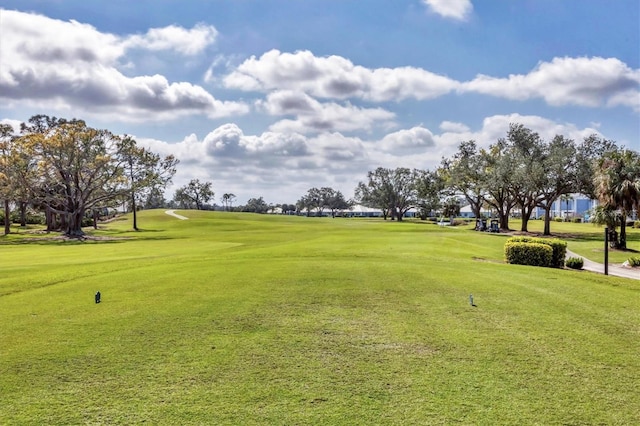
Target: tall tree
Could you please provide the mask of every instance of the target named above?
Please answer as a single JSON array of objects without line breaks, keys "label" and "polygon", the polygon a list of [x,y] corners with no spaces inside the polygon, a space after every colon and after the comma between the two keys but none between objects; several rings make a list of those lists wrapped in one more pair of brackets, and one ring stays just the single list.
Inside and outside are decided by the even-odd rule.
[{"label": "tall tree", "polygon": [[579,187],[577,180],[577,173],[578,163],[576,159],[576,147],[574,141],[561,135],[556,135],[551,142],[545,145],[543,157],[540,163],[543,172],[542,179],[538,184],[538,189],[539,193],[537,205],[544,210],[544,228],[543,235],[551,235],[551,210],[552,206],[562,195],[577,191]]},{"label": "tall tree", "polygon": [[12,175],[12,164],[11,157],[12,143],[15,138],[13,127],[7,124],[0,124],[0,196],[3,200],[4,208],[4,235],[10,234],[10,203],[15,187],[15,181]]},{"label": "tall tree", "polygon": [[515,165],[511,162],[512,158],[507,148],[506,142],[503,139],[490,146],[489,150],[482,150],[481,155],[485,192],[483,196],[486,203],[492,207],[498,214],[499,226],[501,230],[509,230],[509,219],[511,211],[516,204],[512,189],[512,182]]},{"label": "tall tree", "polygon": [[125,173],[133,217],[133,229],[138,231],[137,220],[137,216],[138,202],[148,195],[154,190],[159,190],[164,189],[176,173],[176,167],[178,160],[172,155],[163,158],[143,147],[139,147],[134,139],[126,135],[120,142],[119,150],[122,163],[125,169]]},{"label": "tall tree", "polygon": [[105,130],[97,130],[89,127],[81,120],[70,121],[50,119],[45,116],[37,116],[30,120],[31,125],[23,126],[22,142],[32,157],[37,159],[39,184],[32,189],[36,198],[54,212],[64,216],[64,232],[70,236],[83,236],[82,221],[86,212],[106,201],[122,195],[123,168],[118,157],[118,137]]},{"label": "tall tree", "polygon": [[627,149],[621,149],[608,152],[598,161],[594,179],[595,189],[599,201],[605,209],[620,211],[620,234],[617,248],[626,249],[626,218],[635,209],[640,209],[640,153]]},{"label": "tall tree", "polygon": [[387,216],[386,212],[389,212],[392,220],[396,219],[400,222],[404,215],[411,207],[415,207],[418,203],[418,194],[417,185],[421,172],[418,170],[412,170],[405,168],[388,169],[380,167],[373,171],[368,172],[366,183],[360,182],[355,191],[356,201],[369,207],[379,208],[383,210],[385,220]]},{"label": "tall tree", "polygon": [[443,159],[439,173],[444,180],[444,184],[454,193],[460,194],[464,196],[474,215],[477,219],[481,217],[481,211],[484,201],[485,189],[484,170],[482,164],[480,153],[478,151],[475,141],[471,140],[465,142],[461,142],[458,148],[458,152],[454,155],[452,159]]},{"label": "tall tree", "polygon": [[174,200],[180,205],[190,208],[194,207],[198,210],[202,209],[203,205],[209,202],[215,195],[212,189],[212,182],[202,182],[198,179],[192,179],[188,184],[181,187],[175,191]]},{"label": "tall tree", "polygon": [[[424,221],[432,212],[436,212],[440,210],[442,206],[442,198],[445,187],[446,178],[441,175],[447,176],[447,170],[441,168],[440,170],[434,171],[427,170],[420,173],[416,183],[417,195],[418,200],[417,204],[420,210],[420,216]],[[456,190],[450,191],[452,194]]]},{"label": "tall tree", "polygon": [[520,208],[521,216],[521,232],[528,232],[528,222],[538,203],[540,187],[545,176],[542,164],[544,144],[539,135],[521,124],[512,123],[509,127],[506,140],[507,157],[506,161],[511,163],[512,174],[509,181],[509,189],[516,204]]},{"label": "tall tree", "polygon": [[598,161],[608,152],[615,151],[619,148],[614,141],[605,139],[597,135],[593,134],[584,138],[580,145],[576,147],[575,161],[576,163],[576,191],[585,195],[592,199],[597,199],[598,197],[594,180],[598,165]]}]

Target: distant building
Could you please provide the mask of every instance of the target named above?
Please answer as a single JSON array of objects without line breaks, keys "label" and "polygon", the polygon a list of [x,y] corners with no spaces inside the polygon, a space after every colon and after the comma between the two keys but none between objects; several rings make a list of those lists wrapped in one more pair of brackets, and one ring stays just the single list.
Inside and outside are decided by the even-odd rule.
[{"label": "distant building", "polygon": [[[553,203],[550,212],[552,218],[558,217],[565,218],[582,218],[585,222],[589,220],[590,211],[599,205],[598,204],[597,200],[590,199],[588,196],[581,194],[574,193],[565,198],[560,198]],[[538,207],[534,212],[534,217],[540,218],[544,218],[544,209]]]}]

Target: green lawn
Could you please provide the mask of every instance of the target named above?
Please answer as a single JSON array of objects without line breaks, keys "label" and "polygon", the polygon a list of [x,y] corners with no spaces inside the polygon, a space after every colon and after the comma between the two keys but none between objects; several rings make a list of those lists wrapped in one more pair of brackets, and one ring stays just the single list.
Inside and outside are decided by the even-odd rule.
[{"label": "green lawn", "polygon": [[[35,239],[25,234],[0,237],[0,424],[214,424],[218,425],[389,424],[640,424],[640,281],[580,272],[503,264],[503,244],[507,236],[473,232],[467,227],[444,228],[421,222],[394,223],[378,220],[314,218],[178,211],[191,219],[182,222],[159,211],[145,211],[139,217],[142,232],[130,232],[131,220],[114,221],[95,234],[108,240],[77,242]],[[582,253],[591,241],[570,240],[569,249]],[[95,305],[92,298],[99,289],[103,302]],[[475,307],[469,306],[469,294],[474,294]]]}]

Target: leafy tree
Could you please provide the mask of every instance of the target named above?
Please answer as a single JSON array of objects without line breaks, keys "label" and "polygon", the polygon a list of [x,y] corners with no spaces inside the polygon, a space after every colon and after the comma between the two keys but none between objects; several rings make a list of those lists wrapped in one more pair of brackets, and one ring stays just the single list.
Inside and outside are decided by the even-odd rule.
[{"label": "leafy tree", "polygon": [[200,182],[199,179],[192,179],[188,184],[181,187],[176,190],[174,196],[176,203],[186,208],[192,208],[195,206],[196,210],[201,210],[204,204],[208,202],[214,197],[214,193],[211,182]]},{"label": "leafy tree", "polygon": [[162,188],[156,187],[150,189],[144,201],[144,209],[154,209],[166,207],[168,206],[168,204],[164,197],[164,192]]},{"label": "leafy tree", "polygon": [[484,172],[482,159],[476,145],[475,141],[471,140],[465,142],[461,142],[458,148],[458,152],[454,155],[452,159],[443,159],[439,173],[442,177],[444,181],[444,185],[454,193],[462,194],[470,207],[476,219],[481,217],[481,209],[484,203],[485,185]]},{"label": "leafy tree", "polygon": [[597,199],[598,196],[594,179],[598,166],[598,162],[606,153],[617,150],[618,148],[615,142],[610,140],[605,139],[594,134],[584,138],[581,144],[576,147],[575,161],[576,163],[576,174],[575,178],[576,186],[576,192],[580,192],[592,199]]},{"label": "leafy tree", "polygon": [[561,135],[556,135],[550,143],[545,145],[542,159],[540,163],[542,170],[542,178],[538,185],[538,198],[537,205],[544,210],[544,235],[551,235],[551,209],[553,204],[562,196],[576,191],[579,186],[576,180],[578,165],[576,158],[576,147],[574,141]]},{"label": "leafy tree", "polygon": [[407,168],[398,168],[394,170],[380,167],[373,171],[368,172],[366,183],[360,182],[356,188],[355,193],[355,197],[356,201],[369,207],[380,208],[383,212],[384,220],[390,214],[392,220],[396,219],[400,222],[406,211],[418,204],[418,192],[417,185],[421,172],[418,170],[411,170]]},{"label": "leafy tree", "polygon": [[539,194],[544,174],[542,163],[544,148],[544,144],[538,134],[520,124],[511,123],[507,133],[506,144],[507,156],[505,161],[510,161],[512,173],[509,180],[509,189],[516,205],[521,209],[521,232],[528,232],[528,222],[538,203]]},{"label": "leafy tree", "polygon": [[263,200],[263,196],[258,198],[250,198],[247,202],[247,204],[243,207],[242,211],[246,212],[250,212],[264,214],[269,210],[269,205]]},{"label": "leafy tree", "polygon": [[512,189],[512,182],[515,165],[511,162],[512,158],[508,150],[507,145],[504,140],[500,140],[495,144],[491,145],[488,151],[483,149],[481,152],[481,158],[483,170],[484,187],[487,189],[483,197],[485,202],[497,212],[500,229],[509,230],[509,222],[510,212],[516,204]]},{"label": "leafy tree", "polygon": [[325,204],[324,199],[324,195],[322,190],[314,187],[309,189],[306,194],[299,199],[297,203],[301,210],[307,210],[307,215],[308,217],[311,211],[315,211],[317,216],[322,216],[324,210]]},{"label": "leafy tree", "polygon": [[447,172],[442,169],[438,171],[429,171],[429,170],[420,172],[419,176],[416,182],[417,195],[418,201],[417,205],[419,208],[421,219],[426,219],[432,212],[436,212],[440,210],[442,206],[442,194],[445,187],[445,179],[441,176]]},{"label": "leafy tree", "polygon": [[626,217],[635,209],[640,209],[640,156],[638,152],[626,149],[607,152],[598,162],[594,179],[595,189],[599,201],[605,210],[618,210],[620,214],[620,234],[617,248],[626,249]]},{"label": "leafy tree", "polygon": [[30,120],[31,126],[23,125],[24,134],[21,138],[21,142],[31,157],[37,159],[38,184],[31,188],[34,199],[54,212],[64,216],[64,232],[70,236],[83,236],[82,223],[85,213],[107,201],[115,199],[123,193],[123,173],[124,169],[118,154],[119,138],[105,130],[97,130],[89,127],[81,120],[70,121],[53,119],[43,116],[35,116]]},{"label": "leafy tree", "polygon": [[352,203],[346,200],[344,196],[341,192],[327,187],[323,187],[321,191],[323,198],[323,205],[330,210],[333,218],[335,218],[336,213],[341,210],[345,210],[351,208]]},{"label": "leafy tree", "polygon": [[178,160],[172,155],[163,158],[145,148],[139,147],[134,139],[126,135],[120,142],[119,150],[127,181],[127,187],[133,215],[133,229],[138,231],[137,220],[137,207],[138,201],[149,195],[153,190],[160,190],[166,187],[176,173],[176,167]]}]

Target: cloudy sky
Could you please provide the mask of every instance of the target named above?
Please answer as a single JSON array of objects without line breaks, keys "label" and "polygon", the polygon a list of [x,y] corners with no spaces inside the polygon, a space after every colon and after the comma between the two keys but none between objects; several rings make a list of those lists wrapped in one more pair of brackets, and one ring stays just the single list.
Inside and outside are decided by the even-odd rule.
[{"label": "cloudy sky", "polygon": [[235,193],[238,204],[260,195],[269,203],[293,203],[311,187],[331,186],[350,198],[356,185],[376,166],[433,169],[463,141],[473,139],[484,147],[504,136],[510,122],[522,123],[549,138],[558,133],[579,140],[594,132],[633,149],[640,149],[640,2],[633,0],[116,0],[104,2],[81,0],[3,0],[0,6],[0,121],[17,124],[38,113],[85,120],[92,126],[134,136],[139,143],[163,154],[175,154],[181,161],[174,185],[166,195],[193,178],[212,182],[218,204],[223,193]]}]

